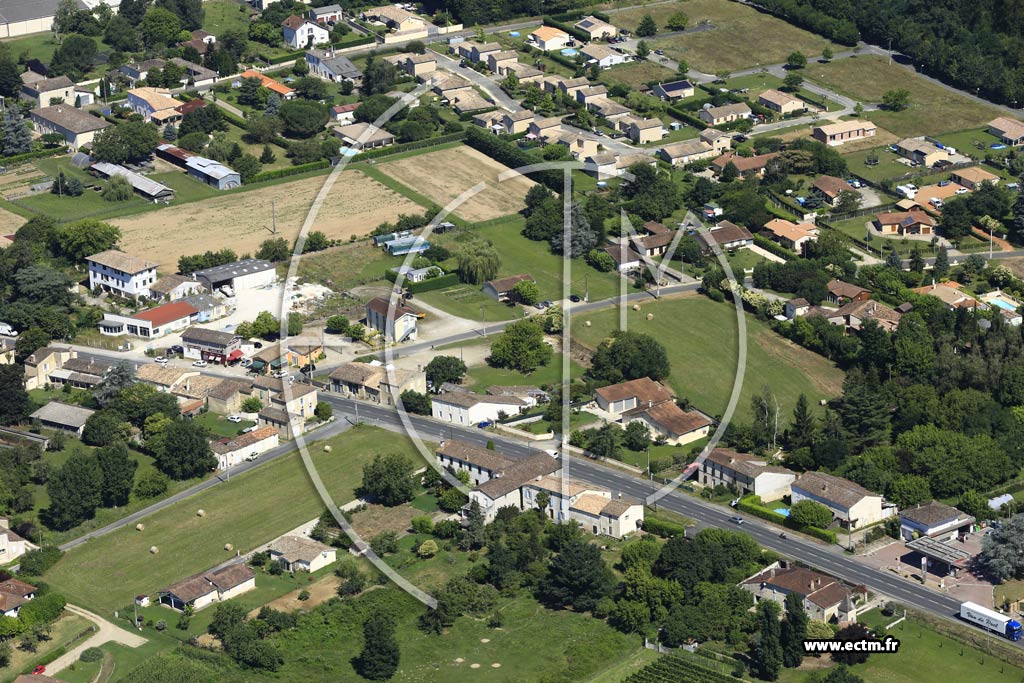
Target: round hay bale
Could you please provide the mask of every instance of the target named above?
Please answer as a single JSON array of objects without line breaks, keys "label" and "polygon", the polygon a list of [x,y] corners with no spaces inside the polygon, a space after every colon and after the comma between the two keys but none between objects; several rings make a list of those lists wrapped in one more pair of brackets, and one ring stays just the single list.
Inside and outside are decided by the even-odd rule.
[{"label": "round hay bale", "polygon": [[639,304],[635,304],[632,306],[632,310],[636,311],[640,311],[641,308]]},{"label": "round hay bale", "polygon": [[230,543],[226,543],[224,546],[224,550],[229,552],[233,549],[233,545]]},{"label": "round hay bale", "polygon": [[328,453],[332,451],[332,446],[329,444],[325,444],[323,447],[323,451]]},{"label": "round hay bale", "polygon": [[646,316],[646,320],[650,321],[653,320],[654,317],[652,313],[648,313]]},{"label": "round hay bale", "polygon": [[145,530],[145,525],[142,523],[138,523],[135,527],[136,530],[140,532]]},{"label": "round hay bale", "polygon": [[151,546],[149,550],[150,553],[155,555],[159,553],[159,548],[156,546]]},{"label": "round hay bale", "polygon": [[201,509],[199,509],[196,514],[197,514],[198,517],[205,517],[205,510]]},{"label": "round hay bale", "polygon": [[471,669],[479,669],[481,665],[478,663],[472,663],[470,666]]},{"label": "round hay bale", "polygon": [[591,327],[592,324],[590,320],[588,320],[584,322],[584,325],[587,327]]}]

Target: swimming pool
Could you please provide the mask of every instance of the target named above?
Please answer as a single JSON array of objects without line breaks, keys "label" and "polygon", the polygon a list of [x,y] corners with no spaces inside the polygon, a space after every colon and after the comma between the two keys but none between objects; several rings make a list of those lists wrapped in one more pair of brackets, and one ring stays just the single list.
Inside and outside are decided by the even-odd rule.
[{"label": "swimming pool", "polygon": [[789,517],[790,513],[790,509],[788,508],[777,508],[773,511],[785,517]]},{"label": "swimming pool", "polygon": [[1012,312],[1017,310],[1017,306],[1016,306],[1009,302],[1000,298],[995,298],[990,301],[990,303],[1001,308]]},{"label": "swimming pool", "polygon": [[577,50],[573,48],[566,48],[561,50],[561,53],[563,56],[572,57],[577,55]]},{"label": "swimming pool", "polygon": [[353,157],[359,154],[361,150],[357,149],[348,147],[342,147],[340,152],[342,156],[349,157]]}]

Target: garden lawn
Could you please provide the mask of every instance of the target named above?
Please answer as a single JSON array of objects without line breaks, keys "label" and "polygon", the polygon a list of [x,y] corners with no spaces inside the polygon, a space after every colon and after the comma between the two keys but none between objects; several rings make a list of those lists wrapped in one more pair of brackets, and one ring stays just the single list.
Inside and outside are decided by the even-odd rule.
[{"label": "garden lawn", "polygon": [[53,652],[91,626],[91,622],[84,618],[70,613],[66,614],[53,624],[49,639],[39,643],[36,652],[31,652],[15,647],[14,641],[11,642],[11,663],[6,667],[0,667],[0,681],[6,681],[14,678],[17,673],[30,673],[34,666],[40,662],[49,659]]},{"label": "garden lawn", "polygon": [[202,28],[215,35],[219,35],[228,30],[239,30],[247,32],[252,12],[247,5],[231,0],[208,0],[202,4],[205,12]]},{"label": "garden lawn", "polygon": [[[208,569],[233,556],[224,550],[227,542],[243,553],[318,516],[324,508],[296,451],[145,518],[146,531],[140,532],[129,526],[72,549],[44,578],[76,603],[105,614],[129,603],[135,595],[150,594],[189,575]],[[310,452],[321,477],[338,504],[350,501],[361,480],[361,466],[382,451],[398,451],[418,460],[415,449],[402,437],[371,427],[357,427],[327,441],[334,450],[327,454],[318,446]],[[150,546],[159,547],[159,554],[150,554]],[[204,518],[195,514],[200,508],[206,512]]]},{"label": "garden lawn", "polygon": [[[392,257],[380,248],[374,247],[372,241],[364,240],[350,244],[303,256],[299,268],[299,274],[305,281],[321,283],[330,286],[336,291],[342,291],[356,286],[370,284],[386,284],[384,275],[388,268],[401,265],[405,257]],[[282,275],[287,271],[287,264],[283,264],[279,270]]]},{"label": "garden lawn", "polygon": [[798,49],[809,57],[820,55],[823,49],[831,44],[834,50],[844,49],[821,37],[739,3],[716,0],[688,0],[680,2],[633,8],[610,16],[616,26],[634,30],[644,14],[651,13],[661,32],[668,32],[663,25],[670,16],[681,11],[689,18],[688,26],[692,27],[705,19],[716,27],[708,31],[647,40],[652,49],[662,48],[667,56],[675,60],[683,59],[693,68],[706,73],[741,70],[745,68],[784,62],[789,53]]},{"label": "garden lawn", "polygon": [[[666,348],[672,369],[668,382],[678,395],[690,399],[696,408],[713,415],[721,415],[726,408],[737,369],[736,311],[731,304],[717,303],[695,294],[642,305],[640,311],[628,310],[628,330],[652,335]],[[735,415],[740,421],[749,421],[751,416],[750,399],[766,385],[772,389],[779,401],[781,413],[788,418],[800,394],[804,393],[812,404],[823,398],[832,398],[841,392],[843,373],[823,358],[784,339],[751,315],[747,315],[748,353],[744,380]],[[573,335],[575,340],[593,348],[617,329],[619,312],[616,308],[580,314],[573,322]],[[583,321],[591,321],[590,328],[583,325]]]},{"label": "garden lawn", "polygon": [[243,420],[237,424],[229,421],[224,417],[215,413],[207,411],[193,420],[207,427],[212,435],[216,437],[230,437],[232,438],[241,434],[243,430],[253,425],[253,421]]},{"label": "garden lawn", "polygon": [[885,92],[894,89],[907,89],[910,93],[910,105],[905,111],[896,112],[878,110],[866,113],[867,118],[900,137],[928,135],[979,127],[996,117],[1003,115],[1002,111],[990,105],[973,100],[955,90],[931,82],[898,64],[888,64],[885,57],[862,55],[826,63],[811,63],[806,70],[806,77],[838,92],[866,103],[880,103]]},{"label": "garden lawn", "polygon": [[[550,362],[528,374],[524,374],[514,370],[487,366],[479,366],[471,367],[466,378],[463,383],[469,386],[475,391],[481,392],[490,386],[505,386],[528,385],[539,386],[560,384],[562,376],[562,357],[558,354],[553,354]],[[584,369],[574,361],[570,361],[570,373],[573,378],[579,377]]]},{"label": "garden lawn", "polygon": [[665,67],[650,61],[635,61],[601,70],[599,77],[599,81],[609,86],[618,84],[627,86],[633,89],[638,89],[642,86],[654,81],[663,82],[675,80],[677,76],[675,72]]}]

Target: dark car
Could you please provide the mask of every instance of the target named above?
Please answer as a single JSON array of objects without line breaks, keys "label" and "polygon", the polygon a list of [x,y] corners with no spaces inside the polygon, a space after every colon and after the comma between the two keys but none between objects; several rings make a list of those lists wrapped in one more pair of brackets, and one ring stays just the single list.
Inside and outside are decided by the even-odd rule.
[{"label": "dark car", "polygon": [[183,346],[179,345],[174,345],[169,348],[169,351],[178,354],[183,354],[184,351]]},{"label": "dark car", "polygon": [[300,368],[300,372],[304,374],[308,374],[316,371],[316,366],[313,362]]},{"label": "dark car", "polygon": [[570,301],[576,303],[580,302],[582,300],[580,296],[575,294],[570,294],[569,299]]},{"label": "dark car", "polygon": [[260,342],[254,342],[253,345],[255,349],[261,349],[263,348],[263,344]]},{"label": "dark car", "polygon": [[733,137],[736,142],[741,143],[745,142],[748,140],[747,136],[740,134],[739,134]]},{"label": "dark car", "polygon": [[493,422],[489,421],[483,421],[477,424],[477,428],[485,429],[490,427],[493,426]]}]

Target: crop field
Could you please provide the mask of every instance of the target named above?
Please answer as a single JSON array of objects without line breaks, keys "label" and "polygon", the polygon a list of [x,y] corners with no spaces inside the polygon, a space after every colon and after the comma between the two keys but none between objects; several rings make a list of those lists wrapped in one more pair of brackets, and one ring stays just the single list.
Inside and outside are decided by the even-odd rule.
[{"label": "crop field", "polygon": [[806,78],[852,98],[868,103],[880,103],[885,92],[894,89],[907,89],[910,93],[909,108],[899,112],[879,110],[866,113],[866,117],[900,137],[928,135],[979,127],[1002,114],[1000,110],[990,105],[976,101],[954,90],[929,81],[903,66],[895,63],[889,64],[883,56],[861,55],[824,64],[818,63],[809,64],[806,70]]},{"label": "crop field", "polygon": [[485,188],[457,207],[453,213],[468,221],[484,221],[515,213],[523,208],[526,193],[534,183],[526,177],[515,177],[499,182],[498,176],[508,168],[466,145],[450,148],[380,164],[378,169],[440,205],[444,206],[481,182],[485,183]]},{"label": "crop field", "polygon": [[[175,265],[180,256],[231,247],[237,254],[254,253],[261,242],[271,237],[272,209],[276,204],[276,233],[290,242],[294,240],[321,185],[318,179],[307,178],[253,190],[231,193],[190,204],[186,207],[171,207],[158,211],[113,221],[122,231],[121,249],[166,267]],[[399,214],[415,213],[421,210],[418,205],[358,171],[349,170],[339,178],[321,209],[312,229],[324,232],[331,239],[341,239],[369,234],[378,224],[396,219]]]},{"label": "crop field", "polygon": [[[642,305],[640,311],[629,310],[627,321],[629,330],[653,335],[667,350],[672,369],[668,383],[679,396],[689,398],[696,407],[710,414],[721,415],[725,410],[737,371],[737,339],[735,310],[731,305],[713,302],[701,296],[693,295]],[[735,418],[748,422],[751,413],[750,400],[766,386],[770,387],[778,399],[782,416],[790,414],[800,393],[804,393],[812,404],[823,398],[830,398],[840,394],[844,374],[825,359],[786,340],[771,330],[763,323],[748,315],[746,321],[748,344],[744,379]],[[588,347],[594,348],[617,328],[619,312],[616,308],[579,314],[573,321],[573,338]]]},{"label": "crop field", "polygon": [[[688,27],[693,27],[703,20],[709,21],[715,28],[709,31],[659,38],[647,39],[652,48],[664,49],[667,57],[676,60],[685,60],[692,68],[708,73],[723,71],[735,71],[747,68],[784,62],[790,52],[799,50],[809,57],[820,55],[823,49],[830,44],[828,40],[739,3],[719,0],[687,0],[682,2],[670,3],[647,7],[640,7],[612,14],[614,24],[634,31],[644,14],[649,13],[653,16],[661,32],[666,32],[664,25],[668,18],[679,11],[688,17]],[[842,49],[833,45],[834,50]]]}]

